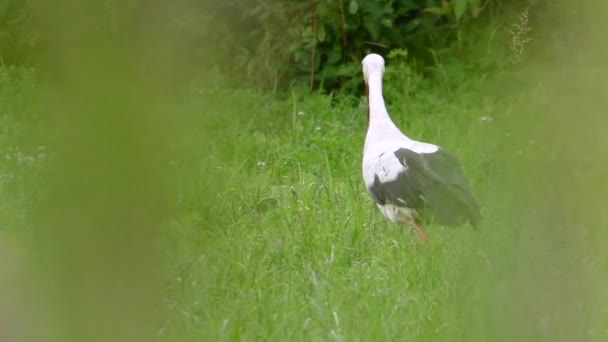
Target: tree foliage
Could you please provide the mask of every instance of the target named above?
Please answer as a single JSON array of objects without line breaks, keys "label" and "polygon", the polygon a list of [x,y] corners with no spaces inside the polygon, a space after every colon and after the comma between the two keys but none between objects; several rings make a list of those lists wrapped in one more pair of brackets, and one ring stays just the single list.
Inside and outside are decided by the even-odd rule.
[{"label": "tree foliage", "polygon": [[432,50],[451,48],[455,43],[462,46],[462,31],[479,19],[491,20],[506,9],[528,6],[533,0],[508,1],[498,0],[377,0],[373,1],[351,0],[321,0],[299,1],[270,0],[266,1],[251,1],[239,11],[253,24],[247,32],[248,45],[240,44],[241,49],[229,51],[231,55],[222,57],[234,61],[237,70],[246,70],[249,77],[265,87],[276,88],[297,80],[308,82],[311,89],[318,87],[329,89],[350,89],[361,82],[356,76],[360,73],[360,61],[369,51],[387,55],[394,50],[406,50],[410,58],[422,67],[434,63],[437,57]]},{"label": "tree foliage", "polygon": [[[195,71],[208,72],[210,64],[239,77],[229,77],[242,81],[247,80],[267,89],[283,88],[294,82],[306,83],[310,88],[349,89],[361,82],[353,77],[359,73],[361,59],[366,53],[375,52],[387,55],[394,50],[407,51],[409,57],[421,66],[432,64],[436,60],[435,50],[461,45],[463,29],[478,20],[495,17],[505,8],[522,7],[542,0],[316,0],[297,1],[277,0],[212,0],[208,1],[182,0],[163,4],[166,13],[158,23],[159,39],[171,40],[173,49],[166,54],[167,62],[188,65]],[[33,11],[36,2],[20,0],[0,0],[0,56],[5,64],[31,64],[34,56],[44,55],[44,11]],[[135,0],[122,1],[102,0],[90,6],[99,29],[113,31],[118,37],[139,16],[146,16],[147,1]]]}]

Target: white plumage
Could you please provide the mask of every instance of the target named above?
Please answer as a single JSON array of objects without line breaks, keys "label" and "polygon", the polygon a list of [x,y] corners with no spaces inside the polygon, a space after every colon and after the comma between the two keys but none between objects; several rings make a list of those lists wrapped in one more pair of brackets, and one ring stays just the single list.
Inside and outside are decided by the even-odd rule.
[{"label": "white plumage", "polygon": [[421,222],[428,220],[447,225],[461,224],[468,221],[475,225],[480,219],[479,206],[471,194],[467,180],[463,176],[458,162],[455,157],[436,145],[413,140],[402,133],[391,120],[385,106],[382,91],[382,79],[384,71],[384,59],[376,54],[370,54],[363,59],[363,73],[367,88],[368,102],[368,129],[364,146],[363,163],[363,177],[368,191],[385,217],[391,222],[410,224],[418,230],[422,238],[426,240],[426,234],[420,226]]}]

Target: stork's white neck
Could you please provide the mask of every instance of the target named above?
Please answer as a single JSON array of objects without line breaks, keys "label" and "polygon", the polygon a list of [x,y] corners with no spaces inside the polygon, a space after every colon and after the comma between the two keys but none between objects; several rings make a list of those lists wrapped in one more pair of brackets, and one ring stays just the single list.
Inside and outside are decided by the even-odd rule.
[{"label": "stork's white neck", "polygon": [[368,76],[368,80],[367,84],[368,88],[369,123],[370,126],[380,124],[387,121],[391,122],[390,118],[386,109],[382,91],[382,76],[383,76],[381,71],[372,71]]},{"label": "stork's white neck", "polygon": [[367,84],[368,88],[369,123],[368,130],[368,140],[385,139],[393,137],[407,138],[403,134],[392,121],[387,111],[384,100],[382,90],[382,82],[383,72],[380,70],[374,70],[368,74],[368,80]]},{"label": "stork's white neck", "polygon": [[364,148],[364,155],[367,155],[369,150],[372,149],[371,155],[373,156],[386,152],[385,148],[399,148],[403,147],[418,153],[432,153],[438,151],[438,146],[413,140],[401,132],[391,119],[387,111],[383,97],[382,88],[382,80],[383,72],[380,70],[374,70],[368,73],[367,82],[369,117],[369,123]]}]

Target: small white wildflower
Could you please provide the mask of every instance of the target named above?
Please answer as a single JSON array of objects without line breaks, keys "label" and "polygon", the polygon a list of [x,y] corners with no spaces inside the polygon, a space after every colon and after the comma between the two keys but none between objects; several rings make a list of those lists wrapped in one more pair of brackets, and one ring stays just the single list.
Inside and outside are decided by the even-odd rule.
[{"label": "small white wildflower", "polygon": [[300,116],[304,116],[305,114],[306,113],[302,111],[298,111],[297,115]]},{"label": "small white wildflower", "polygon": [[258,161],[256,165],[261,168],[265,167],[266,163],[263,161]]},{"label": "small white wildflower", "polygon": [[37,162],[38,161],[35,156],[29,155],[24,154],[20,152],[16,152],[15,155],[15,159],[17,163],[17,164],[24,165],[31,165]]}]

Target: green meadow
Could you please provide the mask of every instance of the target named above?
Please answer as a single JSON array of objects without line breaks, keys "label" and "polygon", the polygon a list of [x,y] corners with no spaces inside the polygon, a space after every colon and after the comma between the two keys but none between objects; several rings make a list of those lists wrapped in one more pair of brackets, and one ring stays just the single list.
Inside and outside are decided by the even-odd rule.
[{"label": "green meadow", "polygon": [[[352,77],[353,89],[330,91],[295,82],[281,90],[241,83],[210,66],[186,81],[165,75],[182,71],[162,64],[140,65],[139,55],[160,55],[165,46],[144,35],[139,45],[116,47],[95,33],[71,31],[85,22],[52,25],[56,44],[40,66],[0,64],[0,341],[605,341],[608,337],[608,218],[605,205],[608,186],[608,138],[605,134],[608,76],[600,10],[580,5],[585,24],[562,14],[545,20],[540,9],[533,39],[521,52],[510,50],[509,20],[490,28],[474,26],[469,51],[455,49],[436,54],[435,63],[419,73],[402,49],[387,58],[384,94],[393,121],[411,138],[440,145],[457,155],[483,209],[481,228],[426,226],[430,241],[423,243],[410,227],[388,224],[369,196],[362,181],[361,160],[368,111],[361,72]],[[78,37],[93,39],[80,50],[69,45]],[[502,57],[503,67],[480,68]],[[555,18],[563,19],[565,27],[555,28]],[[52,58],[61,51],[62,61]]]}]

